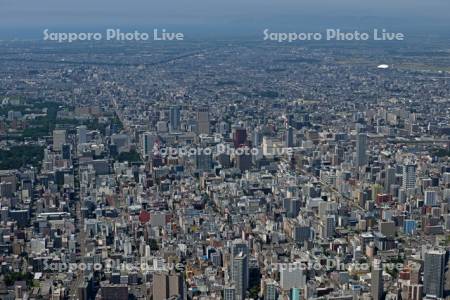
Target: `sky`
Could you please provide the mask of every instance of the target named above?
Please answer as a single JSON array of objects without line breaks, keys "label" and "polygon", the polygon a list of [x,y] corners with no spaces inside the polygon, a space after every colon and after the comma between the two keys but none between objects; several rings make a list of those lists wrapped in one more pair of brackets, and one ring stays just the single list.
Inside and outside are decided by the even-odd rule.
[{"label": "sky", "polygon": [[214,31],[239,33],[273,27],[282,30],[325,28],[348,27],[396,27],[401,29],[450,31],[450,0],[444,0],[245,0],[122,0],[78,0],[74,1],[62,0],[0,0],[0,34],[11,36],[23,34],[23,32],[41,34],[44,28],[49,28],[55,31],[70,30],[95,30],[99,28],[134,28],[165,27],[179,29],[195,28],[201,31]]}]

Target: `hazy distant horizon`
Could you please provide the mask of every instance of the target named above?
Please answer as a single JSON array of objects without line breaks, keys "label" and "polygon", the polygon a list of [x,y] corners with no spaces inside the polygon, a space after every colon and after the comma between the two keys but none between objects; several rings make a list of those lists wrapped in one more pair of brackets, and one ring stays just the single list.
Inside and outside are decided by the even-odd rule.
[{"label": "hazy distant horizon", "polygon": [[387,28],[385,29],[435,34],[449,33],[450,25],[450,1],[442,0],[396,0],[392,1],[382,0],[372,3],[350,0],[335,1],[331,0],[318,0],[313,3],[303,0],[230,0],[226,1],[200,0],[193,1],[177,0],[156,1],[152,0],[131,0],[126,2],[114,0],[104,0],[68,2],[53,0],[32,1],[0,0],[0,38],[40,38],[43,29],[48,28],[54,31],[80,31],[85,30],[92,31],[108,28],[117,28],[142,30],[156,27],[197,32],[202,32],[206,34],[251,35],[265,28],[272,28],[276,30],[294,30],[299,31],[341,27],[350,29]]}]

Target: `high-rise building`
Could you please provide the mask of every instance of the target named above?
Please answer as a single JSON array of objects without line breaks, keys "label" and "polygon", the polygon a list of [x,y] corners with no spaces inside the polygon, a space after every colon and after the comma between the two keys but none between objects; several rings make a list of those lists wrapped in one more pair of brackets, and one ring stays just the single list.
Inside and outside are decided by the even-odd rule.
[{"label": "high-rise building", "polygon": [[300,300],[301,298],[301,290],[297,288],[292,288],[290,292],[290,300]]},{"label": "high-rise building", "polygon": [[249,251],[247,242],[241,239],[237,239],[233,241],[231,249],[232,258],[236,256],[241,252],[242,252],[246,255],[248,255]]},{"label": "high-rise building", "polygon": [[405,286],[405,298],[403,299],[416,300],[422,300],[423,298],[423,285],[419,284],[409,284]]},{"label": "high-rise building", "polygon": [[248,287],[249,281],[249,267],[248,265],[249,251],[247,243],[241,240],[235,240],[232,245],[231,252],[231,278],[236,290],[236,300],[244,300],[246,291]]},{"label": "high-rise building", "polygon": [[[244,172],[251,169],[252,165],[252,158],[251,154],[242,152],[244,153],[237,155],[236,156],[236,167],[242,172]],[[251,150],[247,150],[248,152]]]},{"label": "high-rise building", "polygon": [[12,197],[14,192],[14,187],[12,183],[10,182],[0,182],[0,196],[3,197]]},{"label": "high-rise building", "polygon": [[245,300],[246,291],[248,287],[248,280],[249,270],[248,261],[248,257],[243,251],[233,257],[232,266],[232,281],[236,288],[236,300]]},{"label": "high-rise building", "polygon": [[172,131],[176,131],[180,129],[180,127],[181,115],[179,106],[173,106],[170,108],[169,115],[170,130]]},{"label": "high-rise building", "polygon": [[301,202],[300,199],[296,198],[291,198],[293,199],[289,199],[289,201],[287,209],[287,213],[288,217],[294,218],[297,217],[300,211],[301,206]]},{"label": "high-rise building", "polygon": [[252,145],[253,147],[257,147],[261,145],[262,141],[262,136],[261,129],[259,128],[255,128],[252,134]]},{"label": "high-rise building", "polygon": [[416,184],[416,166],[413,164],[405,164],[407,165],[403,165],[403,170],[402,187],[407,191],[411,189],[414,189]]},{"label": "high-rise building", "polygon": [[228,135],[230,131],[230,127],[228,122],[223,121],[219,123],[219,133],[223,135],[224,136]]},{"label": "high-rise building", "polygon": [[328,215],[323,219],[321,228],[322,230],[322,238],[330,238],[334,236],[335,232],[335,226],[336,220],[334,215]]},{"label": "high-rise building", "polygon": [[356,166],[359,167],[363,166],[367,164],[367,152],[366,154],[367,148],[367,135],[364,133],[360,133],[357,135],[356,148]]},{"label": "high-rise building", "polygon": [[385,176],[385,180],[384,189],[385,193],[389,193],[390,191],[390,186],[393,184],[395,184],[396,178],[396,172],[395,168],[389,167],[386,169]]},{"label": "high-rise building", "polygon": [[345,152],[343,147],[339,144],[338,143],[335,147],[334,152],[336,156],[337,160],[337,163],[341,163],[344,159]]},{"label": "high-rise building", "polygon": [[306,285],[306,277],[304,273],[304,272],[300,266],[296,267],[295,266],[291,268],[287,268],[280,270],[280,285],[282,290],[284,291],[288,291],[293,288],[298,288],[300,289],[305,287]]},{"label": "high-rise building", "polygon": [[210,132],[210,125],[209,112],[209,108],[205,107],[204,107],[197,109],[197,133],[200,134],[209,134]]},{"label": "high-rise building", "polygon": [[145,158],[148,158],[152,156],[154,148],[155,142],[157,141],[157,137],[156,133],[150,132],[146,132],[142,134],[141,141],[142,156]]},{"label": "high-rise building", "polygon": [[[282,202],[284,211],[285,210],[288,217],[293,218],[297,216],[299,211],[298,212],[296,208],[296,204],[293,205],[292,202],[294,199],[292,198],[284,198]],[[294,200],[298,200],[299,199],[297,199]]]},{"label": "high-rise building", "polygon": [[174,296],[178,299],[185,299],[184,284],[183,276],[180,274],[170,274],[166,272],[162,272],[153,274],[153,300],[165,300]]},{"label": "high-rise building", "polygon": [[405,219],[403,223],[403,229],[404,233],[409,235],[413,235],[416,233],[417,227],[417,221],[412,219]]},{"label": "high-rise building", "polygon": [[127,284],[113,284],[101,282],[101,299],[113,299],[124,300],[128,299],[128,288]]},{"label": "high-rise building", "polygon": [[63,144],[61,148],[62,156],[63,159],[70,159],[71,155],[71,145],[66,143],[64,144]]},{"label": "high-rise building", "polygon": [[82,144],[87,142],[87,127],[85,125],[81,125],[77,127],[77,134],[78,144]]},{"label": "high-rise building", "polygon": [[440,298],[443,298],[444,284],[445,260],[446,253],[445,250],[439,249],[437,250],[429,250],[425,252],[424,263],[424,293],[428,296],[432,296]]},{"label": "high-rise building", "polygon": [[426,190],[424,194],[424,205],[429,206],[436,206],[438,203],[438,196],[437,191],[433,190]]},{"label": "high-rise building", "polygon": [[195,157],[196,169],[202,171],[209,171],[211,170],[213,166],[212,153],[206,153],[203,151],[199,151],[199,153],[197,153]]},{"label": "high-rise building", "polygon": [[277,286],[276,282],[273,280],[269,280],[271,281],[266,282],[265,286],[264,297],[265,300],[276,300],[278,295]]},{"label": "high-rise building", "polygon": [[294,147],[294,131],[292,127],[290,127],[286,130],[285,137],[285,147],[290,148],[290,147]]},{"label": "high-rise building", "polygon": [[247,132],[245,128],[241,127],[236,127],[234,128],[233,129],[233,139],[234,147],[237,148],[238,148],[246,144],[247,138]]},{"label": "high-rise building", "polygon": [[296,243],[303,243],[312,239],[313,237],[313,231],[312,231],[310,226],[306,225],[296,225],[295,227],[294,225],[293,238]]},{"label": "high-rise building", "polygon": [[382,275],[383,269],[382,264],[380,259],[374,259],[372,268],[371,277],[371,293],[372,299],[377,300],[385,299],[383,297],[383,279]]},{"label": "high-rise building", "polygon": [[53,150],[56,151],[62,151],[62,145],[66,143],[66,130],[54,130],[53,133]]},{"label": "high-rise building", "polygon": [[227,286],[229,287],[224,287],[223,294],[223,299],[226,300],[235,300],[236,298],[236,290],[234,286]]}]

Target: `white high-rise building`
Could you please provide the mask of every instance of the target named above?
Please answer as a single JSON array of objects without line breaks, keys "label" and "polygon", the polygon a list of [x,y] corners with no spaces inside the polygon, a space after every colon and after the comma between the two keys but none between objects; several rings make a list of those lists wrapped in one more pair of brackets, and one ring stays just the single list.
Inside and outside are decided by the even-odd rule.
[{"label": "white high-rise building", "polygon": [[292,264],[292,266],[284,269],[280,270],[280,285],[282,290],[287,291],[288,291],[293,288],[304,288],[306,284],[306,277],[301,267],[300,263],[298,264]]},{"label": "white high-rise building", "polygon": [[53,133],[53,150],[56,151],[60,151],[62,150],[62,146],[66,143],[66,130],[54,130]]}]

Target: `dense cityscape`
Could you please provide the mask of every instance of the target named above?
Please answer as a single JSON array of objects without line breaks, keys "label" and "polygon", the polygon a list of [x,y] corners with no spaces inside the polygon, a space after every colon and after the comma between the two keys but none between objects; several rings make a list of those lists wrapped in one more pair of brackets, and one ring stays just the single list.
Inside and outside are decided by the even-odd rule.
[{"label": "dense cityscape", "polygon": [[154,299],[294,300],[305,299],[386,299],[393,300],[450,299],[450,275],[447,268],[450,245],[450,45],[441,42],[413,43],[290,43],[236,40],[212,41],[161,43],[80,42],[68,44],[26,41],[0,42],[0,299]]}]

